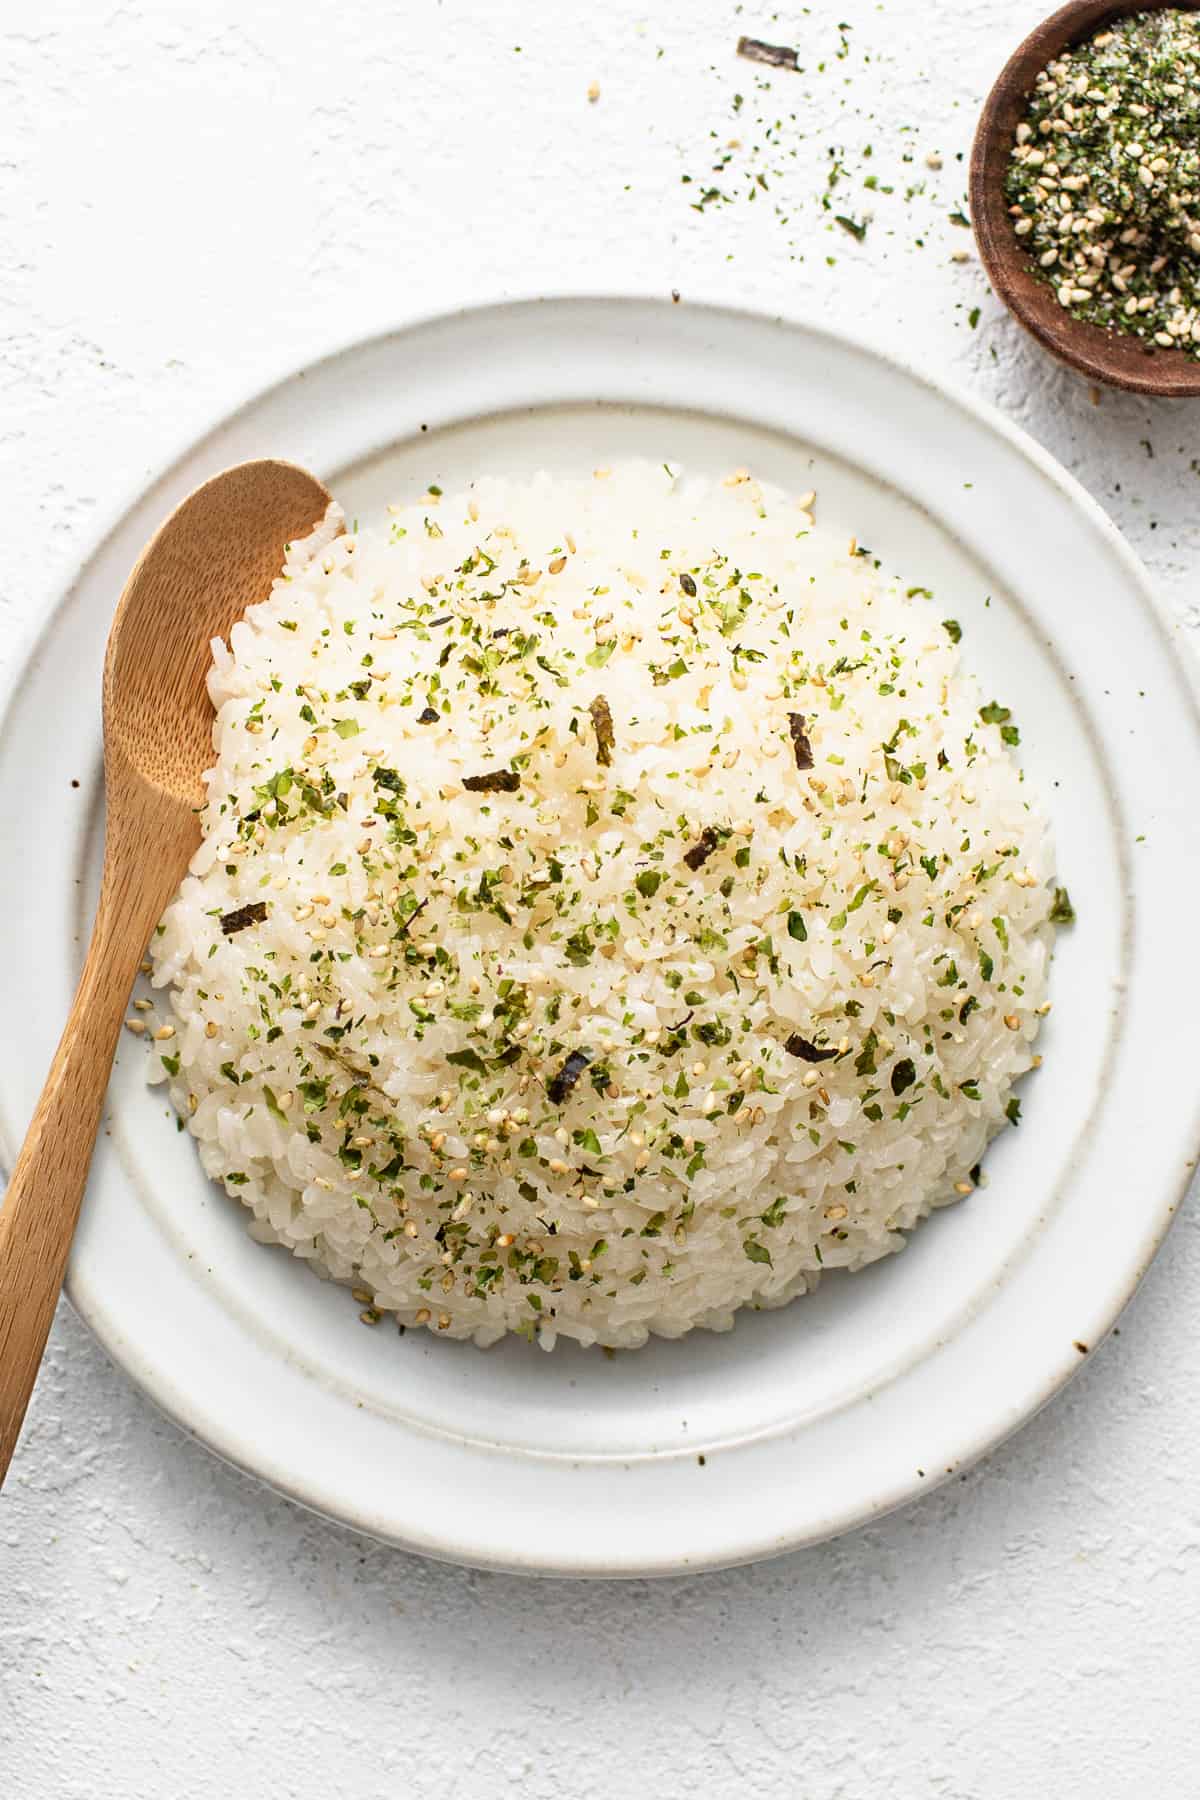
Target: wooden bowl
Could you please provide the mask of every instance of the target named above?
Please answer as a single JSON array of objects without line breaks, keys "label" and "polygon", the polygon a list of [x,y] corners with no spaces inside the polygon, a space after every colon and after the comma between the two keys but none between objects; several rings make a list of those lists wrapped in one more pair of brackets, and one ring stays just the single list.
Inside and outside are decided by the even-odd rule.
[{"label": "wooden bowl", "polygon": [[[1016,235],[1004,188],[1016,127],[1021,120],[1038,73],[1064,49],[1087,38],[1121,17],[1160,9],[1150,0],[1071,0],[1034,30],[1007,61],[983,108],[973,144],[970,171],[970,199],[973,224],[981,259],[994,289],[1022,325],[1057,359],[1097,383],[1159,396],[1183,397],[1200,395],[1200,360],[1180,350],[1144,349],[1141,339],[1074,319],[1058,302],[1052,288],[1036,278],[1031,259]],[[1173,10],[1200,11],[1200,0],[1170,0]]]}]

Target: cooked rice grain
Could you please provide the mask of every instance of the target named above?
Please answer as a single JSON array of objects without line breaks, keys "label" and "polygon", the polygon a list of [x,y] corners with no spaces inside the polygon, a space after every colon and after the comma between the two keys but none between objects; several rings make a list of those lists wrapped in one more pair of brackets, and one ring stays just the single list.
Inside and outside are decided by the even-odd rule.
[{"label": "cooked rice grain", "polygon": [[213,649],[214,745],[202,846],[153,946],[154,982],[171,990],[176,1034],[163,1070],[207,1171],[252,1211],[252,1228],[411,1323],[486,1345],[508,1332],[625,1347],[699,1326],[727,1329],[741,1305],[776,1306],[811,1288],[825,1268],[857,1268],[901,1246],[914,1223],[964,1189],[1030,1060],[1050,954],[1053,863],[1044,820],[937,611],[825,537],[789,498],[750,479],[718,485],[631,463],[594,480],[495,480],[392,509],[382,528],[339,537],[339,513],[292,550],[271,595]]}]

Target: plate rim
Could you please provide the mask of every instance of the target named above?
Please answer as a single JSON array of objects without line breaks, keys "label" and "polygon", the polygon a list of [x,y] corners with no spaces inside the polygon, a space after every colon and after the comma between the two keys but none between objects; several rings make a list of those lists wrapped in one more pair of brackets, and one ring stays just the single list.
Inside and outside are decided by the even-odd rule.
[{"label": "plate rim", "polygon": [[332,335],[304,362],[281,357],[270,375],[230,405],[214,407],[200,427],[181,433],[145,476],[126,484],[55,584],[56,598],[47,613],[31,615],[13,635],[0,682],[0,738],[4,734],[22,671],[52,621],[81,580],[87,568],[144,497],[222,430],[280,389],[362,349],[439,324],[494,313],[525,311],[548,306],[653,307],[667,315],[676,308],[782,327],[828,341],[898,369],[933,394],[968,413],[1002,437],[1088,514],[1142,591],[1196,706],[1200,712],[1200,656],[1184,649],[1180,623],[1160,594],[1150,572],[1103,506],[1071,471],[996,404],[872,339],[869,334],[841,326],[835,328],[806,315],[731,304],[722,299],[666,298],[656,291],[626,287],[603,289],[567,287],[523,293],[497,292],[464,305],[403,314],[394,322],[369,331]]},{"label": "plate rim", "polygon": [[[218,435],[278,392],[354,354],[394,341],[399,344],[426,328],[554,307],[673,312],[677,303],[656,292],[567,290],[488,298],[460,307],[414,313],[380,329],[344,335],[306,361],[282,360],[274,372],[235,403],[214,408],[202,428],[180,436],[168,455],[128,485],[117,505],[106,512],[63,577],[56,581],[54,602],[15,631],[0,688],[0,740],[6,738],[21,682],[45,635],[84,579],[91,564],[146,498]],[[801,1526],[788,1539],[731,1544],[723,1551],[661,1564],[635,1560],[621,1568],[559,1561],[533,1564],[519,1557],[503,1560],[384,1528],[365,1506],[356,1518],[344,1507],[335,1514],[302,1483],[271,1471],[231,1444],[236,1429],[221,1437],[196,1422],[171,1377],[124,1347],[120,1328],[80,1291],[69,1264],[65,1291],[74,1309],[108,1353],[163,1413],[223,1460],[278,1489],[298,1504],[355,1529],[436,1557],[528,1572],[604,1575],[664,1574],[730,1566],[828,1537],[879,1516],[948,1478],[943,1474],[856,1502],[818,1532]],[[1052,485],[1091,526],[1121,566],[1180,681],[1181,690],[1200,724],[1200,660],[1191,653],[1183,628],[1162,599],[1151,576],[1098,500],[1034,438],[992,404],[931,373],[859,332],[833,328],[799,314],[697,299],[681,303],[692,313],[775,328],[836,346],[898,372],[1006,443]],[[1106,1306],[1097,1339],[1115,1323],[1157,1253],[1190,1185],[1200,1146],[1200,1095],[1189,1122],[1181,1173],[1168,1194],[1166,1179],[1157,1185],[1152,1234],[1140,1240],[1146,1252],[1132,1259],[1114,1304]],[[1048,1369],[1032,1396],[1023,1396],[1017,1416],[971,1436],[955,1460],[955,1473],[971,1465],[1012,1435],[1060,1390],[1083,1363]],[[12,1153],[0,1121],[0,1160],[7,1164]]]}]

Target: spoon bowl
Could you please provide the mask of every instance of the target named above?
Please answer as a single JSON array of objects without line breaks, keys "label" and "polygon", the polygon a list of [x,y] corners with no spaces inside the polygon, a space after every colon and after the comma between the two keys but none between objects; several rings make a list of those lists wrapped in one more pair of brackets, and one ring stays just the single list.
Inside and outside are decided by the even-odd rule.
[{"label": "spoon bowl", "polygon": [[306,534],[323,516],[331,498],[316,477],[287,462],[265,460],[238,465],[211,479],[180,504],[143,551],[122,593],[109,638],[103,680],[106,811],[104,866],[94,929],[70,1015],[0,1210],[0,1482],[6,1472],[37,1374],[73,1236],[125,1006],[144,947],[199,842],[204,773],[212,761],[212,710],[205,685],[213,638],[224,638],[249,605],[266,598],[290,540]]}]

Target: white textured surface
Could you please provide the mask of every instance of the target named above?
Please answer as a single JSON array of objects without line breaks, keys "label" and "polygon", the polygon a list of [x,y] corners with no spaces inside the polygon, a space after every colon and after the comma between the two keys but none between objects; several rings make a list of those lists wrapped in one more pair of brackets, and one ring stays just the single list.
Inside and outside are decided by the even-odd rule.
[{"label": "white textured surface", "polygon": [[[46,607],[99,523],[172,447],[262,379],[328,344],[410,313],[535,287],[639,285],[845,319],[1003,406],[1082,478],[1139,547],[1180,616],[1196,624],[1200,500],[1195,407],[1089,394],[1020,340],[971,264],[949,262],[969,237],[951,225],[977,102],[1038,5],[918,0],[784,12],[698,0],[653,19],[633,2],[342,6],[327,0],[85,5],[45,0],[0,16],[0,478],[13,560],[0,601],[0,660]],[[824,1800],[996,1800],[1013,1794],[1188,1795],[1198,1792],[1200,1614],[1200,1237],[1187,1211],[1123,1321],[1062,1399],[980,1469],[891,1520],[826,1548],[726,1575],[647,1586],[536,1584],[433,1566],[350,1538],[233,1475],[153,1414],[64,1308],[0,1510],[0,1791],[16,1800],[272,1794],[326,1800],[405,1791],[450,1800],[734,1792]],[[716,144],[743,138],[724,183],[764,139],[759,113],[783,124],[757,201],[690,210]],[[799,30],[811,75],[772,74],[732,58],[740,30],[779,40]],[[830,145],[848,149],[836,210],[877,212],[861,247],[819,209]],[[849,13],[851,51],[838,60],[836,19]],[[864,167],[898,193],[863,196]],[[37,534],[50,558],[21,551]]]}]

